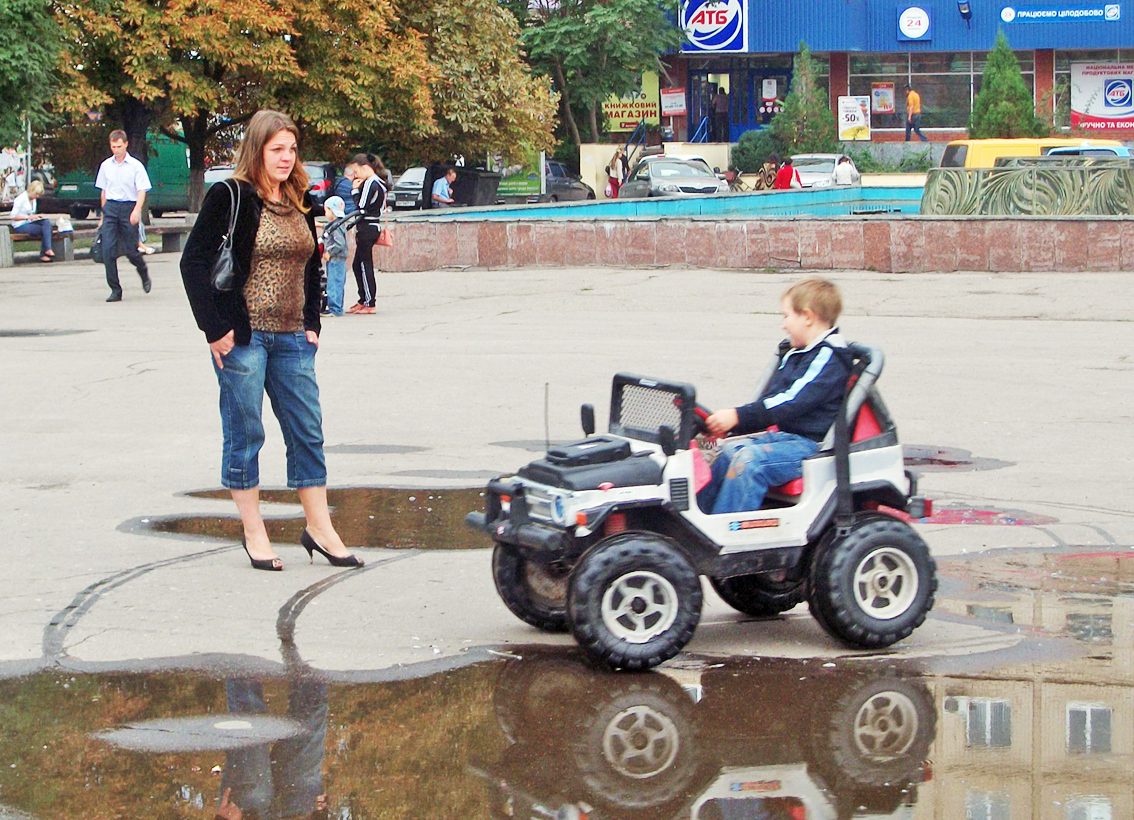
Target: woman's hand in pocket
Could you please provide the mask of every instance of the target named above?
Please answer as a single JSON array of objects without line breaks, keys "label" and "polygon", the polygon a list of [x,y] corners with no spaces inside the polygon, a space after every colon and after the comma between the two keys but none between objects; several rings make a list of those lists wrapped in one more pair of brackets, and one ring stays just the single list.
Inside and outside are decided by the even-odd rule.
[{"label": "woman's hand in pocket", "polygon": [[210,350],[216,364],[219,369],[224,369],[223,358],[235,347],[234,336],[234,331],[231,330],[220,338],[209,344]]},{"label": "woman's hand in pocket", "polygon": [[318,334],[314,331],[310,330],[306,330],[305,332],[307,343],[314,345],[317,350],[319,343],[319,338]]}]

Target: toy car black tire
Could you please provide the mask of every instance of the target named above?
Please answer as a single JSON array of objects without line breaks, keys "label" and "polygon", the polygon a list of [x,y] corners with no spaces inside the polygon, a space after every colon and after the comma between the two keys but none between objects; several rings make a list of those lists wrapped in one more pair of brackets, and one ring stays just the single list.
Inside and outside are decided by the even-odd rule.
[{"label": "toy car black tire", "polygon": [[823,726],[818,726],[813,734],[816,754],[822,772],[831,786],[841,793],[849,788],[862,789],[898,786],[920,782],[924,763],[936,734],[936,716],[932,694],[922,681],[902,678],[889,673],[863,682],[840,695]]},{"label": "toy car black tire", "polygon": [[773,616],[791,609],[805,599],[805,582],[801,580],[776,580],[771,574],[755,574],[720,579],[712,578],[711,583],[714,589],[725,603],[742,613],[754,617],[764,617]]},{"label": "toy car black tire", "polygon": [[701,614],[702,592],[696,569],[673,541],[651,533],[630,532],[613,536],[598,543],[582,556],[572,572],[569,585],[567,608],[572,629],[579,644],[589,655],[617,668],[646,669],[655,666],[676,655],[692,637]]},{"label": "toy car black tire", "polygon": [[922,623],[933,604],[937,584],[934,562],[925,543],[908,524],[888,516],[870,515],[858,518],[847,536],[817,551],[811,570],[809,600],[812,613],[828,633],[846,645],[859,648],[876,648],[888,646],[908,636]]},{"label": "toy car black tire", "polygon": [[568,571],[531,561],[523,555],[519,548],[508,544],[497,543],[493,553],[492,566],[494,580],[499,596],[511,612],[526,623],[548,632],[565,632],[568,626],[566,610],[567,584]]}]

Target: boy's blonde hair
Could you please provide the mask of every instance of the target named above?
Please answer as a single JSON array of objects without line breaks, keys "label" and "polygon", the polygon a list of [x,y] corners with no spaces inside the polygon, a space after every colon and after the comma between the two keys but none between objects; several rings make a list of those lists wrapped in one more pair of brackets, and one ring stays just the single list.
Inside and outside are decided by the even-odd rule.
[{"label": "boy's blonde hair", "polygon": [[842,307],[841,296],[838,288],[832,281],[819,277],[811,277],[795,283],[785,291],[782,298],[789,300],[793,310],[798,313],[809,308],[820,320],[833,327],[838,320]]}]

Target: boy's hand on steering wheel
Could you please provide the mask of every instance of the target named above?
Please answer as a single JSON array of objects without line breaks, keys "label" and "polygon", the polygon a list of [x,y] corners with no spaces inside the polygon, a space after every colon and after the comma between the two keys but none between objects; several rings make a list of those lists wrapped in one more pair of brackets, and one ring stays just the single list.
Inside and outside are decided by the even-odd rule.
[{"label": "boy's hand on steering wheel", "polygon": [[712,436],[723,437],[739,424],[739,416],[735,408],[729,408],[711,414],[705,421],[705,425],[709,432]]}]

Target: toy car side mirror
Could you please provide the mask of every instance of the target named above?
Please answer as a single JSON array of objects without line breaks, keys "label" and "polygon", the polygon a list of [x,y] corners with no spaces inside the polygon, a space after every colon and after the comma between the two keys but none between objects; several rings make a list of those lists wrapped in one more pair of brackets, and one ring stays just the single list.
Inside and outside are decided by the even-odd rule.
[{"label": "toy car side mirror", "polygon": [[583,431],[585,437],[590,437],[596,429],[594,407],[591,403],[581,405],[581,418]]},{"label": "toy car side mirror", "polygon": [[663,453],[668,457],[673,456],[676,452],[676,437],[674,429],[668,425],[664,425],[659,428],[659,442],[662,448]]}]

